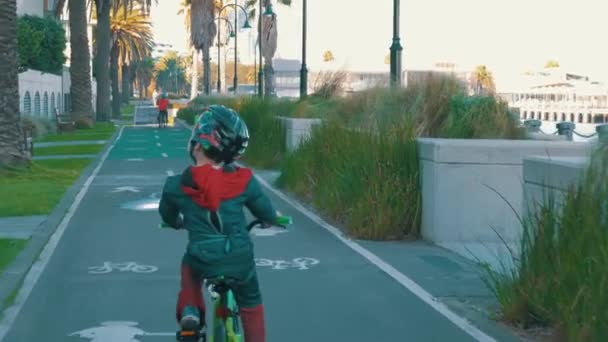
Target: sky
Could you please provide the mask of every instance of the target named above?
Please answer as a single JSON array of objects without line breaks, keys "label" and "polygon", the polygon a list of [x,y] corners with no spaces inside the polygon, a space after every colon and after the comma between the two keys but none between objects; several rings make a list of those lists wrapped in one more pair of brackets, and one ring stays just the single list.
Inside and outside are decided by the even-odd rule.
[{"label": "sky", "polygon": [[[541,69],[548,59],[556,59],[567,72],[583,73],[602,81],[608,81],[608,46],[606,42],[606,14],[608,10],[608,1],[603,0],[405,0],[401,2],[400,36],[403,41],[403,69],[426,69],[438,62],[450,62],[465,70],[473,69],[475,65],[484,64],[493,72],[498,84],[527,70]],[[327,67],[322,58],[324,50],[331,50],[335,58],[334,67],[358,71],[386,71],[389,67],[383,63],[392,41],[393,0],[308,0],[308,63],[311,70]],[[293,0],[290,7],[275,4],[274,9],[278,16],[279,39],[277,57],[301,59],[302,27],[302,0]],[[152,10],[152,16],[156,42],[172,43],[177,49],[186,50],[186,34],[183,17],[177,16],[180,0],[159,0]],[[239,49],[243,48],[241,58],[252,57],[253,52],[245,49],[247,35],[242,35]],[[251,38],[255,39],[256,34],[252,31]]]}]

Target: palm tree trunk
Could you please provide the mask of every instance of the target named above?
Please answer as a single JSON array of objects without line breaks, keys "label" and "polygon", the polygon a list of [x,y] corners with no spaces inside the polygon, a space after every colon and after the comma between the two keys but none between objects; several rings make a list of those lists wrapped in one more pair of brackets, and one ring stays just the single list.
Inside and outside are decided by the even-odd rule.
[{"label": "palm tree trunk", "polygon": [[207,46],[202,49],[203,55],[203,74],[204,92],[205,96],[210,94],[211,86],[211,69],[210,54],[210,50],[209,46]]},{"label": "palm tree trunk", "polygon": [[89,44],[87,30],[87,5],[85,1],[73,0],[69,0],[70,43],[71,49],[70,64],[70,72],[71,84],[70,88],[71,98],[71,115],[74,120],[87,120],[92,126],[93,116],[92,99],[90,57]]},{"label": "palm tree trunk", "polygon": [[16,0],[0,0],[0,43],[0,83],[0,167],[13,167],[26,165],[29,161],[29,157],[24,149],[22,132],[21,128],[19,110],[18,74],[17,67],[17,46],[16,23],[17,18],[16,9]]},{"label": "palm tree trunk", "polygon": [[118,49],[115,43],[111,48],[110,61],[110,72],[112,95],[112,113],[113,118],[120,118],[120,108],[121,100],[119,88],[118,65]]},{"label": "palm tree trunk", "polygon": [[97,89],[97,116],[100,121],[108,121],[110,116],[111,109],[110,100],[110,76],[109,69],[111,42],[110,19],[110,0],[95,0],[97,7],[97,45],[96,63]]},{"label": "palm tree trunk", "polygon": [[195,99],[198,95],[198,52],[195,48],[191,48],[193,49],[192,54],[192,60],[191,81],[191,88],[190,99]]},{"label": "palm tree trunk", "polygon": [[131,97],[131,93],[130,82],[131,84],[130,66],[123,62],[122,69],[122,89],[121,87],[122,95],[122,103],[127,104],[129,103],[130,95]]}]

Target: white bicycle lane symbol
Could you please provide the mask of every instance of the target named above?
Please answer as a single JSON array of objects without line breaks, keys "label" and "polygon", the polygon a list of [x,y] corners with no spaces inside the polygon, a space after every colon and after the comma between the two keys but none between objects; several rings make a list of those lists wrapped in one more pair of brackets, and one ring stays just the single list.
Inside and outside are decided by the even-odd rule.
[{"label": "white bicycle lane symbol", "polygon": [[70,337],[78,337],[89,340],[93,342],[141,342],[135,337],[153,336],[164,337],[175,336],[175,333],[154,333],[146,332],[138,327],[138,322],[120,321],[109,321],[101,323],[101,326],[86,329],[69,334]]},{"label": "white bicycle lane symbol", "polygon": [[157,271],[159,267],[148,265],[141,265],[136,262],[125,262],[119,263],[105,262],[100,266],[96,266],[88,267],[88,274],[106,274],[110,273],[114,271],[121,272],[146,273],[152,273]]},{"label": "white bicycle lane symbol", "polygon": [[285,270],[291,268],[302,270],[308,270],[312,266],[316,265],[320,263],[320,261],[316,259],[307,257],[302,257],[298,258],[295,258],[290,261],[282,260],[272,260],[268,259],[260,258],[255,259],[256,266],[261,267],[269,267],[275,270]]}]

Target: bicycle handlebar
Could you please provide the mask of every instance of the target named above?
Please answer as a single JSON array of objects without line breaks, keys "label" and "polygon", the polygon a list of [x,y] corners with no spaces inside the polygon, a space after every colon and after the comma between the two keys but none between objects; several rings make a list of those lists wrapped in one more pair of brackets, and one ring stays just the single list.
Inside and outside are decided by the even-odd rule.
[{"label": "bicycle handlebar", "polygon": [[[288,225],[294,224],[293,223],[293,219],[289,216],[278,216],[277,221],[275,225],[286,229]],[[261,220],[257,219],[250,222],[247,227],[247,231],[250,231],[257,226],[261,226],[264,228],[268,228],[268,227],[272,226]],[[159,228],[163,229],[166,228],[173,228],[168,224],[164,222],[160,222]]]}]

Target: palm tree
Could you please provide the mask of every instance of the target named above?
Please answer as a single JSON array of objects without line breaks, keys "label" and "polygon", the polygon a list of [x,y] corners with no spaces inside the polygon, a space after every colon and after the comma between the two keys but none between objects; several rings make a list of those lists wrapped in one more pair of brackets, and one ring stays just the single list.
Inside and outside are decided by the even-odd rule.
[{"label": "palm tree", "polygon": [[204,93],[209,96],[211,88],[211,75],[210,48],[217,33],[217,28],[214,19],[217,4],[215,0],[190,0],[191,4],[190,27],[190,36],[191,44],[195,50],[202,50],[203,58],[203,77]]},{"label": "palm tree", "polygon": [[154,61],[151,57],[147,57],[140,61],[136,64],[135,73],[135,77],[139,90],[140,98],[148,97],[148,87],[149,87],[154,75]]},{"label": "palm tree", "polygon": [[0,0],[0,43],[0,83],[0,167],[11,167],[27,165],[29,158],[25,151],[22,143],[23,139],[20,125],[19,104],[18,79],[16,21],[17,21],[16,6],[16,0]]},{"label": "palm tree", "polygon": [[156,84],[164,90],[178,94],[184,94],[189,83],[186,76],[187,72],[186,71],[191,64],[190,57],[183,58],[174,51],[169,51],[168,53],[159,59],[155,66],[155,76]]},{"label": "palm tree", "polygon": [[71,83],[70,87],[71,101],[71,116],[74,120],[89,121],[91,125],[93,120],[91,73],[89,43],[87,28],[87,2],[78,0],[59,0],[56,4],[55,10],[57,15],[60,15],[63,10],[66,1],[68,2],[70,39],[70,75]]},{"label": "palm tree", "polygon": [[111,14],[110,25],[112,41],[110,65],[110,71],[112,83],[112,109],[114,117],[120,116],[120,107],[121,99],[118,81],[119,81],[119,68],[122,67],[122,99],[126,97],[127,101],[130,95],[130,89],[131,76],[129,72],[131,64],[150,56],[153,44],[153,39],[150,19],[143,12],[136,9],[130,9],[125,16],[118,8],[114,8]]},{"label": "palm tree", "polygon": [[198,94],[198,51],[191,43],[190,33],[191,11],[191,0],[182,0],[180,4],[180,8],[178,12],[179,15],[185,15],[185,21],[186,29],[189,35],[187,38],[188,40],[188,44],[192,54],[192,65],[190,69],[191,80],[191,84],[190,99],[194,99]]},{"label": "palm tree", "polygon": [[106,120],[109,118],[109,114],[111,110],[110,97],[110,56],[112,44],[111,40],[110,17],[111,9],[122,8],[125,17],[128,11],[133,9],[133,4],[140,4],[145,12],[151,7],[151,0],[94,0],[97,20],[96,39],[96,48],[95,67],[97,79],[97,111],[99,116]]},{"label": "palm tree", "polygon": [[[264,71],[265,93],[271,95],[275,94],[274,71],[272,61],[277,50],[278,35],[277,22],[277,16],[275,12],[270,16],[263,16],[262,25],[262,29],[263,49],[262,54],[264,58]],[[272,6],[272,0],[247,0],[246,7],[250,9],[250,18],[256,18],[256,10],[258,1],[263,1],[263,6],[266,8]],[[290,6],[292,2],[291,0],[278,0],[278,3],[283,5]]]},{"label": "palm tree", "polygon": [[486,95],[495,93],[495,86],[492,73],[489,71],[485,65],[480,65],[476,67],[476,68],[471,77],[473,83],[475,87],[475,93],[478,95]]}]

